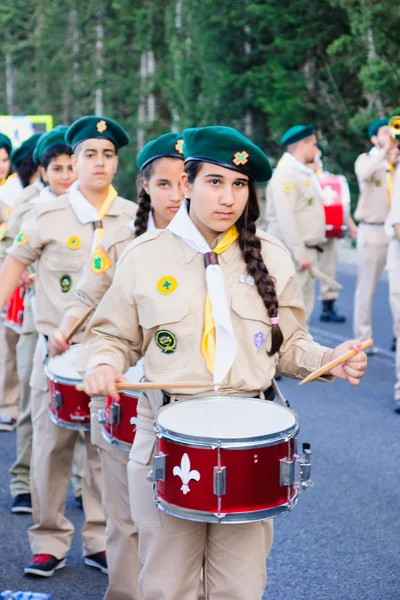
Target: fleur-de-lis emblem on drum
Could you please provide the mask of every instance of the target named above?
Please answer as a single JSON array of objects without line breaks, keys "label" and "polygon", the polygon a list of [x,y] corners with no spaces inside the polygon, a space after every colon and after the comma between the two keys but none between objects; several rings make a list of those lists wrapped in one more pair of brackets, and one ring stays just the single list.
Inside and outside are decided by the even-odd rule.
[{"label": "fleur-de-lis emblem on drum", "polygon": [[181,478],[183,484],[181,487],[183,494],[187,494],[190,490],[188,483],[192,480],[199,481],[200,479],[200,473],[196,470],[191,470],[190,460],[188,455],[186,452],[182,457],[180,466],[175,466],[173,469],[173,475],[178,476]]}]

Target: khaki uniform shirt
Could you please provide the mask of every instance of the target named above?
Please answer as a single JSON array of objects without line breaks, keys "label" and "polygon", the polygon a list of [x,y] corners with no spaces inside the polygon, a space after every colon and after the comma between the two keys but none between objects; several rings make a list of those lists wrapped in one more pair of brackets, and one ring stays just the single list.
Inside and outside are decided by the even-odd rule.
[{"label": "khaki uniform shirt", "polygon": [[385,231],[388,237],[393,238],[395,237],[394,225],[400,224],[400,163],[396,168],[393,174],[392,193],[392,203],[391,208],[385,223]]},{"label": "khaki uniform shirt", "polygon": [[386,150],[374,148],[368,153],[361,154],[357,159],[355,165],[355,172],[357,176],[360,192],[359,198],[356,210],[354,214],[356,220],[362,222],[366,222],[383,224],[388,216],[390,205],[390,200],[387,188],[388,170],[388,165],[386,159]]},{"label": "khaki uniform shirt", "polygon": [[4,230],[4,234],[0,233],[0,259],[6,258],[7,254],[7,250],[12,244],[19,232],[24,218],[27,212],[31,209],[33,205],[32,201],[40,195],[40,187],[36,182],[24,188],[16,203],[16,208],[12,209],[12,217],[7,221],[7,226]]},{"label": "khaki uniform shirt", "polygon": [[[88,327],[82,364],[89,370],[101,364],[110,364],[124,373],[144,355],[144,371],[148,380],[158,382],[188,381],[210,381],[209,389],[191,389],[175,390],[166,386],[171,394],[196,396],[215,395],[212,378],[200,349],[203,332],[206,285],[204,257],[167,229],[149,231],[130,244],[119,262],[112,285],[99,305]],[[263,232],[257,232],[262,241],[262,255],[269,272],[275,278],[279,305],[280,326],[284,336],[284,343],[279,354],[272,357],[266,355],[271,343],[271,324],[264,304],[256,288],[246,274],[246,267],[237,241],[218,258],[223,271],[234,331],[238,346],[237,356],[218,393],[246,396],[254,396],[269,387],[276,370],[292,378],[302,378],[320,366],[322,357],[326,349],[314,342],[305,328],[304,306],[292,261],[288,252],[280,243]],[[176,341],[166,346],[168,338]],[[166,288],[162,285],[166,280],[169,284]]]},{"label": "khaki uniform shirt", "polygon": [[[95,308],[111,285],[114,275],[117,263],[129,242],[134,241],[134,233],[131,224],[127,223],[116,231],[108,232],[100,245],[107,255],[111,263],[108,269],[98,274],[93,270],[91,261],[87,261],[83,268],[82,273],[71,302],[65,316],[72,316],[80,319],[91,308]],[[136,215],[137,205],[132,202],[132,206],[134,214],[133,219]]]},{"label": "khaki uniform shirt", "polygon": [[[36,316],[35,323],[37,331],[45,335],[50,335],[59,324],[67,309],[79,280],[82,269],[89,256],[94,236],[93,223],[81,224],[73,211],[66,194],[57,198],[36,203],[25,217],[20,232],[7,252],[27,266],[37,260],[35,288],[36,292]],[[131,202],[117,196],[103,220],[104,231],[117,231],[133,218],[135,209]],[[79,341],[75,337],[72,341]]]},{"label": "khaki uniform shirt", "polygon": [[322,191],[311,169],[308,175],[301,162],[297,168],[295,159],[284,160],[285,156],[278,164],[267,187],[267,198],[266,217],[268,224],[268,232],[282,241],[292,254],[293,259],[298,262],[310,256],[306,246],[313,246],[321,244],[325,237],[325,215],[323,205]]}]

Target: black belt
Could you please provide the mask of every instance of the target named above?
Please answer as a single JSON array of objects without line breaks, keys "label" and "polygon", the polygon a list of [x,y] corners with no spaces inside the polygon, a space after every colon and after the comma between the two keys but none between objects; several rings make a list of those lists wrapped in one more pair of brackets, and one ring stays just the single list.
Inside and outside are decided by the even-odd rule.
[{"label": "black belt", "polygon": [[[275,399],[275,392],[273,386],[271,386],[268,388],[263,392],[265,400],[272,401]],[[167,394],[168,393],[163,392],[163,399],[162,406],[165,406],[171,403],[171,395]],[[253,398],[260,398],[260,395],[258,395]]]},{"label": "black belt", "polygon": [[323,253],[324,251],[323,247],[319,245],[311,245],[305,244],[306,248],[310,249],[314,249],[318,251],[319,253]]},{"label": "black belt", "polygon": [[383,222],[371,222],[361,221],[360,224],[364,224],[374,226],[384,226],[385,223]]}]

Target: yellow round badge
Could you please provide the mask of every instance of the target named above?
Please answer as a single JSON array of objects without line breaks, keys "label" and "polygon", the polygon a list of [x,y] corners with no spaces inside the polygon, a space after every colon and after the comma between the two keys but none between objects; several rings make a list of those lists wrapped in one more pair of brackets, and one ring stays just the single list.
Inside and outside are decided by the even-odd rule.
[{"label": "yellow round badge", "polygon": [[311,181],[308,179],[307,178],[304,182],[307,187],[310,187],[311,185]]},{"label": "yellow round badge", "polygon": [[177,281],[174,277],[170,276],[163,276],[157,283],[157,289],[160,294],[164,295],[168,295],[172,293],[176,290],[178,286],[178,282]]},{"label": "yellow round badge", "polygon": [[75,236],[70,236],[67,241],[67,245],[69,248],[74,250],[80,247],[81,242],[79,237]]}]

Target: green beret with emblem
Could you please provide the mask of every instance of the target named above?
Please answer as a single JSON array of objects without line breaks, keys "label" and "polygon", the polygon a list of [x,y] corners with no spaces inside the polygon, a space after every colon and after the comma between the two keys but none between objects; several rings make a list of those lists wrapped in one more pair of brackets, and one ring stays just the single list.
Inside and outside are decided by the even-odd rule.
[{"label": "green beret with emblem", "polygon": [[129,136],[123,127],[113,120],[102,116],[85,116],[74,122],[68,129],[65,135],[65,140],[74,150],[79,143],[89,139],[106,139],[112,142],[117,150],[129,144],[130,140]]},{"label": "green beret with emblem", "polygon": [[41,163],[43,156],[47,149],[57,144],[62,144],[66,145],[65,136],[66,131],[68,130],[68,126],[64,125],[58,125],[52,130],[41,135],[37,143],[33,154],[33,158],[34,162],[38,165]]},{"label": "green beret with emblem", "polygon": [[280,141],[280,145],[288,146],[304,139],[310,136],[314,133],[314,125],[297,125],[292,127],[285,132],[282,137]]},{"label": "green beret with emblem", "polygon": [[4,148],[10,156],[12,149],[12,143],[10,138],[6,135],[2,133],[0,133],[0,148]]},{"label": "green beret with emblem", "polygon": [[140,152],[137,158],[137,165],[140,171],[141,170],[154,160],[163,157],[170,157],[184,159],[183,145],[184,145],[183,135],[180,133],[166,133],[154,140],[148,142]]},{"label": "green beret with emblem", "polygon": [[243,135],[233,128],[221,126],[211,126],[207,127],[186,129],[183,133],[185,162],[195,160],[219,165],[244,174],[256,181],[265,182],[271,178],[272,170],[268,159],[262,150]]},{"label": "green beret with emblem", "polygon": [[377,135],[380,128],[386,126],[388,126],[389,122],[389,118],[383,118],[375,121],[369,126],[368,133],[369,139],[373,138],[372,137]]},{"label": "green beret with emblem", "polygon": [[26,140],[17,148],[11,153],[11,162],[13,166],[17,168],[26,157],[33,154],[37,143],[42,134],[40,133],[35,133]]}]

